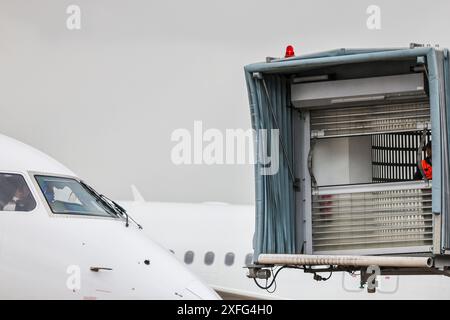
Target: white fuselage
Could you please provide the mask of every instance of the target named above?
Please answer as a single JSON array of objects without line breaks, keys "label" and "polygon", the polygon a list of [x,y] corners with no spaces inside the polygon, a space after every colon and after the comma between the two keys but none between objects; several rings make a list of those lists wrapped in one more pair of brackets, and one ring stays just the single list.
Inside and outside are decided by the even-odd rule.
[{"label": "white fuselage", "polygon": [[[192,299],[201,298],[203,291],[197,297],[188,291],[190,286],[202,286],[201,282],[181,265],[174,261],[170,253],[155,244],[133,225],[126,229],[123,221],[79,218],[49,218],[46,212],[38,210],[32,213],[1,213],[0,218],[0,230],[1,238],[0,261],[0,299],[178,299],[186,295]],[[96,267],[113,269],[111,270],[90,271]],[[144,260],[149,260],[151,264],[145,265]]]},{"label": "white fuselage", "polygon": [[[359,276],[352,276],[346,273],[335,273],[328,281],[316,282],[311,275],[299,270],[283,270],[278,274],[276,291],[272,294],[258,288],[252,280],[246,277],[247,271],[244,267],[246,263],[246,256],[253,252],[252,246],[254,226],[254,207],[222,204],[203,204],[132,202],[121,202],[144,227],[144,231],[160,244],[173,251],[180,261],[184,261],[186,252],[191,251],[195,253],[192,263],[186,265],[211,286],[219,291],[225,292],[233,296],[243,296],[259,298],[294,299],[450,299],[450,278],[442,276],[379,276],[379,286],[376,293],[367,293],[367,289],[360,289]],[[236,259],[232,265],[225,265],[225,257],[227,253],[233,253]],[[214,252],[214,262],[209,265],[205,264],[205,256],[207,252]],[[264,280],[259,280],[264,285]]]}]

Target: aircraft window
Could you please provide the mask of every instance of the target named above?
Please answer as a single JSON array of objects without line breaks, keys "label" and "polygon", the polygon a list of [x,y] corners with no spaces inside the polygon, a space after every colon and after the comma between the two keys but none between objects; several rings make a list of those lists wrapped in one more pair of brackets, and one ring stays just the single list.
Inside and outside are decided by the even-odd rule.
[{"label": "aircraft window", "polygon": [[114,210],[100,200],[100,198],[95,195],[75,179],[69,178],[45,176],[36,176],[36,179],[53,213],[58,214],[69,214],[91,216],[116,217],[117,216]]},{"label": "aircraft window", "polygon": [[17,211],[28,212],[33,210],[36,206],[36,202],[32,195],[30,190],[22,176],[18,174],[12,174],[0,173],[0,211]]},{"label": "aircraft window", "polygon": [[192,251],[187,251],[184,256],[184,262],[187,264],[192,264],[194,259],[194,252]]},{"label": "aircraft window", "polygon": [[230,252],[225,255],[225,265],[230,266],[232,266],[234,263],[235,257],[234,253]]},{"label": "aircraft window", "polygon": [[245,265],[249,265],[253,263],[253,255],[254,254],[250,253],[246,255],[245,260]]},{"label": "aircraft window", "polygon": [[204,263],[207,265],[212,265],[214,261],[215,255],[213,252],[210,251],[205,254]]}]

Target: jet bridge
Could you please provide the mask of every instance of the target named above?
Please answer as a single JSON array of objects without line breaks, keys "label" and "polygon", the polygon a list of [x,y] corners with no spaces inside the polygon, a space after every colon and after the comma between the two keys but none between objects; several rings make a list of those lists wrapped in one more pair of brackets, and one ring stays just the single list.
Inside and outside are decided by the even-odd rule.
[{"label": "jet bridge", "polygon": [[[315,274],[322,271],[364,271],[366,267],[376,265],[382,274],[450,274],[449,169],[449,121],[450,85],[448,51],[429,47],[400,49],[343,49],[304,56],[281,59],[269,59],[265,62],[248,65],[245,69],[253,128],[257,130],[279,130],[278,153],[279,169],[275,174],[267,174],[266,164],[260,161],[255,166],[256,208],[256,225],[254,241],[255,264],[250,267],[250,276],[266,278],[271,275],[267,268],[273,266],[296,267]],[[426,156],[423,146],[432,141],[432,179],[427,179],[422,167],[422,161]],[[261,140],[266,136],[256,134],[256,155],[264,154],[269,143]],[[424,178],[417,180],[418,169]]]}]

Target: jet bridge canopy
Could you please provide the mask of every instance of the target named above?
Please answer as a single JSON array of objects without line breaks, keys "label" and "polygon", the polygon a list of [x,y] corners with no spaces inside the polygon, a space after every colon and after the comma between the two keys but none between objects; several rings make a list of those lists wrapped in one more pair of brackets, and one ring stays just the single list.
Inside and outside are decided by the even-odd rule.
[{"label": "jet bridge canopy", "polygon": [[[279,168],[275,174],[267,174],[266,165],[259,160],[255,166],[256,218],[254,244],[255,258],[262,254],[263,261],[270,254],[271,261],[279,255],[339,255],[399,255],[410,254],[422,256],[446,255],[450,251],[448,134],[450,87],[448,51],[431,48],[400,48],[396,49],[343,49],[284,59],[277,59],[245,66],[245,73],[249,96],[252,125],[255,130],[279,129],[279,148],[268,151],[278,152]],[[432,141],[433,179],[418,181],[413,180],[417,165],[426,155],[421,149],[428,141]],[[258,133],[255,137],[256,155],[267,153],[269,142],[263,140],[265,136]]]}]

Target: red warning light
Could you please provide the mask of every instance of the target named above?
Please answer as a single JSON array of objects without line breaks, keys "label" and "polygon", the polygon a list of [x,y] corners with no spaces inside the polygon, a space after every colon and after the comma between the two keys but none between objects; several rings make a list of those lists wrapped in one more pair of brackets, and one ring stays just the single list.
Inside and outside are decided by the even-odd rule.
[{"label": "red warning light", "polygon": [[294,49],[292,45],[288,45],[286,48],[285,58],[289,58],[295,56],[295,54]]}]

